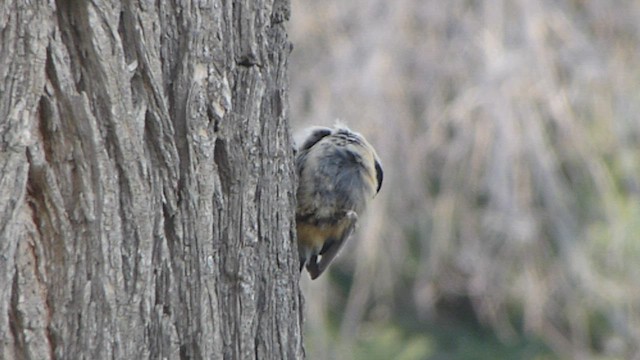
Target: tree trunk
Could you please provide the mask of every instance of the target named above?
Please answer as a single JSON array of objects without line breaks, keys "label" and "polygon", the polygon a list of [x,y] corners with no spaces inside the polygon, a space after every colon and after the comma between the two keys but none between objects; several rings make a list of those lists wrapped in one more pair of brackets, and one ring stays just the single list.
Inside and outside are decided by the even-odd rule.
[{"label": "tree trunk", "polygon": [[287,60],[291,47],[283,24],[289,18],[289,0],[212,1],[4,0],[0,8],[0,321],[0,357],[4,359],[202,359],[293,359],[303,357],[298,276],[293,234],[294,178],[288,122],[288,95]]}]

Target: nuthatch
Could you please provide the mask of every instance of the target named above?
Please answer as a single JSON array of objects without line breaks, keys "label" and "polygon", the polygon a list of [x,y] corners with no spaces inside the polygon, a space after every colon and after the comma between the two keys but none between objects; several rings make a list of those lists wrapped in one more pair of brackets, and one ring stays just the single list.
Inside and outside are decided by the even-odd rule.
[{"label": "nuthatch", "polygon": [[383,179],[383,172],[376,152],[363,136],[338,123],[334,128],[314,127],[307,130],[307,136],[297,148],[296,165],[298,180],[296,221],[300,266],[300,272],[305,265],[312,279],[315,279],[323,273],[355,229],[358,218],[380,189]]}]

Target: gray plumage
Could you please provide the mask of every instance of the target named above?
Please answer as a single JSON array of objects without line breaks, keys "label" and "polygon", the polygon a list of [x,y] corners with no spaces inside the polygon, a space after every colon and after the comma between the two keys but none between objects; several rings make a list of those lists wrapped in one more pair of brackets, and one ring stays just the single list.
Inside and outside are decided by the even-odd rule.
[{"label": "gray plumage", "polygon": [[333,128],[319,127],[310,128],[306,137],[297,150],[296,167],[298,176],[297,205],[296,217],[300,263],[300,271],[306,265],[312,279],[316,278],[324,271],[354,230],[357,223],[358,215],[364,212],[369,201],[374,198],[381,186],[383,175],[380,162],[372,146],[361,135],[339,125]]}]

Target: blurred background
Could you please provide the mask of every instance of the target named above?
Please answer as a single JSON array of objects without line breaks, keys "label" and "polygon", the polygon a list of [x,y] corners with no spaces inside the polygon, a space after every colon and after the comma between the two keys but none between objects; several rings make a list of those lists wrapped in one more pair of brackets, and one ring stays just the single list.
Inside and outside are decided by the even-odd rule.
[{"label": "blurred background", "polygon": [[355,234],[327,274],[312,283],[305,272],[301,282],[306,300],[306,350],[308,359],[640,359],[640,20],[640,2],[588,0],[447,0],[294,0],[290,34],[295,47],[290,59],[292,124],[298,129],[310,124],[330,125],[339,118],[368,138],[382,159],[385,175],[383,187]]}]

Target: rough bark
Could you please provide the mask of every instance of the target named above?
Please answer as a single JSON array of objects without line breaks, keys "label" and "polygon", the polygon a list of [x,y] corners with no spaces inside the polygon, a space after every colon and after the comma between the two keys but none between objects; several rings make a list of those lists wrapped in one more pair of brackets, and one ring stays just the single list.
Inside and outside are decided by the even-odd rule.
[{"label": "rough bark", "polygon": [[293,234],[294,178],[288,128],[288,81],[286,70],[290,48],[284,25],[289,16],[289,0],[213,1],[4,0],[0,6],[0,359],[131,359],[138,358],[293,359],[302,357],[300,303]]}]

